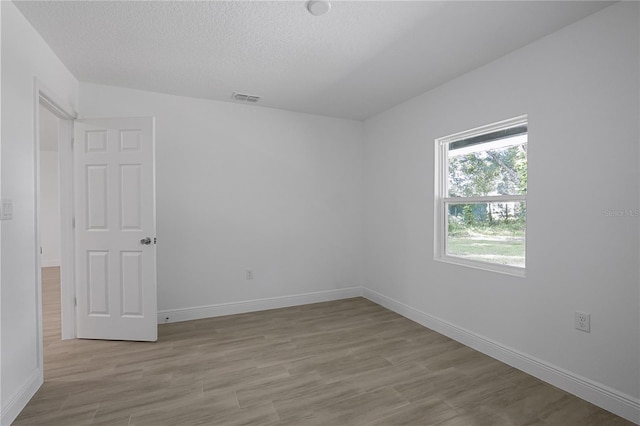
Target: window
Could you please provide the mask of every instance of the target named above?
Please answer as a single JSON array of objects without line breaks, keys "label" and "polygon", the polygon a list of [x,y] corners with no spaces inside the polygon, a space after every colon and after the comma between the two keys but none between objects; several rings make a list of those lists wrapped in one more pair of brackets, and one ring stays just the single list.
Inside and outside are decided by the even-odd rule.
[{"label": "window", "polygon": [[524,276],[526,258],[525,253],[527,173],[527,116],[522,116],[445,137],[436,140],[436,221],[435,225],[436,245],[435,249],[436,259],[459,264]]}]

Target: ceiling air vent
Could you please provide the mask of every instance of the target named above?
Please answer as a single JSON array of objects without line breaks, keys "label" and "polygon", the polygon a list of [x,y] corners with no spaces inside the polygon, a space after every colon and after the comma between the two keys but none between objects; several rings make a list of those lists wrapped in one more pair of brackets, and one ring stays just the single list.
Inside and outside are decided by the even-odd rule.
[{"label": "ceiling air vent", "polygon": [[238,101],[251,102],[253,103],[257,102],[260,98],[260,96],[251,95],[234,92],[232,96],[233,99]]}]

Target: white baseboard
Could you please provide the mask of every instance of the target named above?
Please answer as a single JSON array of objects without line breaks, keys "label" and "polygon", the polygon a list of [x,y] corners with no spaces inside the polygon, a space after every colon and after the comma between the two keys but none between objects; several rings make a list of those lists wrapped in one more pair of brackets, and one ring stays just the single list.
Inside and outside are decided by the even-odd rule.
[{"label": "white baseboard", "polygon": [[316,303],[350,298],[362,296],[362,287],[352,287],[350,288],[340,289],[309,293],[235,302],[189,308],[158,311],[158,323],[169,323],[200,319],[258,311]]},{"label": "white baseboard", "polygon": [[363,292],[364,297],[409,319],[496,359],[542,380],[628,420],[640,424],[640,399],[618,391],[609,387],[508,347],[492,340],[425,313],[410,306],[364,287]]},{"label": "white baseboard", "polygon": [[61,263],[60,260],[61,259],[41,259],[41,267],[59,267]]},{"label": "white baseboard", "polygon": [[43,375],[42,370],[36,369],[29,378],[2,409],[0,416],[0,425],[5,426],[9,426],[21,412],[43,383]]}]

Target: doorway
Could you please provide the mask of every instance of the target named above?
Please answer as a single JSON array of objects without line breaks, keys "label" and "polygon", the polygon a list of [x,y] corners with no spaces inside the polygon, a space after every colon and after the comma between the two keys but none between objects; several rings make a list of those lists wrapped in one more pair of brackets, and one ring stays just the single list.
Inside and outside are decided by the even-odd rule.
[{"label": "doorway", "polygon": [[41,104],[39,106],[39,182],[40,188],[38,205],[39,211],[40,259],[41,271],[42,304],[43,350],[46,356],[47,348],[52,342],[62,340],[60,285],[61,258],[60,184],[59,161],[59,129],[61,122],[59,118]]},{"label": "doorway", "polygon": [[77,114],[36,78],[34,78],[34,99],[35,207],[36,265],[37,317],[39,337],[38,342],[38,367],[44,371],[44,356],[45,335],[48,344],[52,340],[71,339],[75,338],[74,278],[73,200],[73,164],[72,147],[73,121]]},{"label": "doorway", "polygon": [[[42,135],[50,112],[57,118],[59,232],[60,260],[59,274],[60,290],[60,337],[55,341],[77,338],[156,341],[157,337],[156,269],[155,264],[155,191],[154,166],[155,122],[153,117],[100,118],[76,120],[77,114],[48,90],[35,78],[35,172],[37,308],[39,331],[39,365],[43,370],[44,363],[45,311],[42,303],[45,289],[43,279],[56,281],[56,270],[40,270],[45,249],[42,245],[43,224],[50,219],[41,198],[41,172],[41,162],[47,163],[48,154],[41,147],[49,135]],[[91,248],[87,246],[107,234],[110,245]],[[119,272],[109,273],[111,264],[116,265]],[[51,257],[47,257],[43,266],[50,264]],[[109,167],[104,163],[107,159],[114,163]],[[76,274],[83,279],[76,284]],[[83,313],[82,319],[77,316],[78,311]],[[107,264],[110,253],[113,261]]]}]

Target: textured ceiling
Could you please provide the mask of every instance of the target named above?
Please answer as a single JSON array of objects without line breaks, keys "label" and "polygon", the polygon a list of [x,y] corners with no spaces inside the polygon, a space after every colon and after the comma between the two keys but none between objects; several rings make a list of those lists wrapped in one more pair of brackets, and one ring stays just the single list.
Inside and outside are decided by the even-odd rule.
[{"label": "textured ceiling", "polygon": [[238,92],[262,96],[258,105],[345,118],[365,119],[559,29],[607,6],[611,2],[573,1],[468,1],[333,1],[330,13],[320,17],[309,15],[303,1],[35,1],[15,1],[16,5],[74,75],[81,81],[232,102],[231,93]]}]

